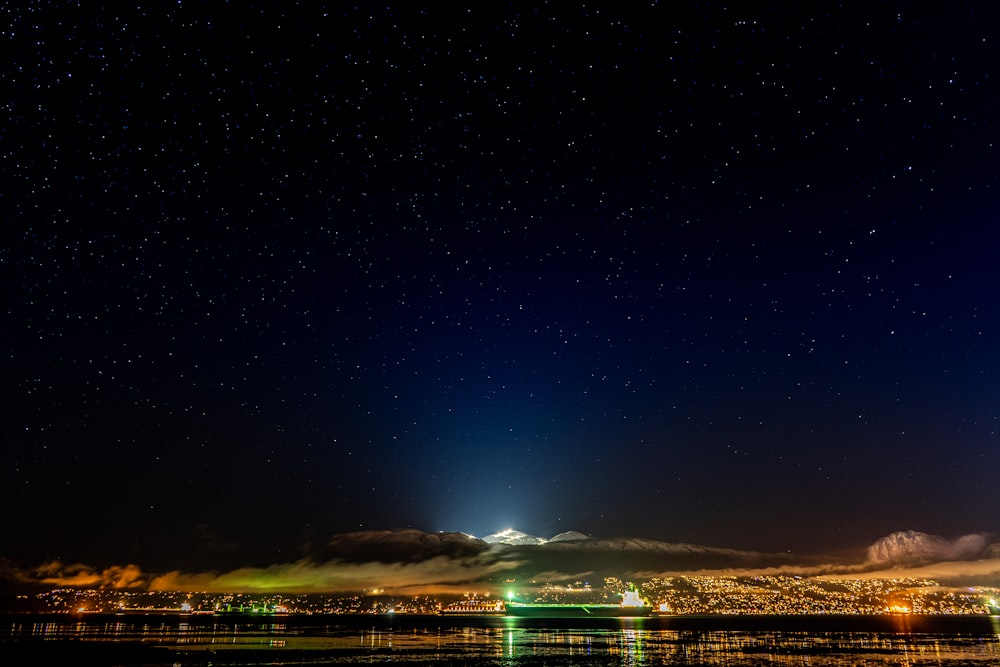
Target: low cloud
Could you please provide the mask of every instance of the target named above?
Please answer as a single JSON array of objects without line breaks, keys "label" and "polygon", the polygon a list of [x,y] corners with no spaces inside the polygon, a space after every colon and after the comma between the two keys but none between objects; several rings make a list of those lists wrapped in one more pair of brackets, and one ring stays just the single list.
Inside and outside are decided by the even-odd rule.
[{"label": "low cloud", "polygon": [[36,582],[58,587],[133,589],[144,589],[147,580],[140,567],[133,564],[112,566],[102,569],[96,569],[84,564],[64,564],[59,561],[52,561],[38,567],[27,573],[21,572],[17,578],[23,581]]},{"label": "low cloud", "polygon": [[378,589],[387,593],[408,594],[463,593],[488,584],[491,579],[519,566],[519,561],[502,561],[483,558],[456,559],[435,557],[415,563],[349,563],[338,561],[316,563],[305,560],[259,568],[247,567],[225,572],[189,572],[175,571],[162,574],[144,573],[139,566],[132,564],[99,569],[83,564],[68,564],[52,561],[30,570],[9,569],[9,575],[16,580],[60,588],[104,588],[136,590],[164,590],[218,592],[261,592],[314,593],[353,592]]},{"label": "low cloud", "polygon": [[[951,583],[965,582],[983,585],[996,585],[1000,580],[1000,558],[989,558],[973,561],[952,561],[910,566],[901,566],[884,569],[871,570],[851,575],[851,578],[910,578],[931,579]],[[846,575],[840,578],[849,578]]]},{"label": "low cloud", "polygon": [[835,563],[804,566],[786,566],[755,568],[726,568],[693,570],[647,571],[630,573],[630,577],[637,579],[665,578],[684,576],[739,577],[798,576],[805,578],[844,579],[928,579],[955,585],[1000,585],[1000,557],[971,561],[949,561],[916,565],[892,565],[866,563],[852,564]]},{"label": "low cloud", "polygon": [[787,576],[814,577],[835,574],[844,574],[861,572],[872,567],[867,565],[849,565],[839,564],[788,565],[759,567],[734,567],[652,571],[642,571],[629,573],[629,577],[635,579],[645,579],[690,576],[740,577]]},{"label": "low cloud", "polygon": [[569,573],[549,570],[534,573],[531,577],[532,581],[549,583],[553,584],[569,582],[586,581],[591,579],[595,573],[592,571]]},{"label": "low cloud", "polygon": [[336,561],[320,564],[302,561],[259,568],[242,568],[221,574],[172,572],[152,578],[148,588],[155,590],[204,591],[213,592],[342,592],[377,589],[398,594],[465,592],[471,586],[479,585],[496,575],[517,567],[519,563],[473,559],[455,560],[443,557],[437,557],[416,563],[348,563]]}]

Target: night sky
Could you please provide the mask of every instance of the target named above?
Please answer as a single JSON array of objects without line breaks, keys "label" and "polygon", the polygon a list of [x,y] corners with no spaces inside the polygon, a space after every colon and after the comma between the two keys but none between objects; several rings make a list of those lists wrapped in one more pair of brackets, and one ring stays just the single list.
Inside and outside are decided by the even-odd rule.
[{"label": "night sky", "polygon": [[545,537],[567,530],[766,551],[825,553],[862,547],[893,531],[911,529],[949,536],[999,529],[995,508],[1000,468],[1000,304],[998,12],[993,3],[678,3],[494,4],[198,3],[184,1],[125,8],[93,2],[24,2],[2,10],[0,162],[0,398],[2,557],[26,565],[52,560],[189,568],[290,561],[341,531],[406,528],[487,534],[510,526]]}]

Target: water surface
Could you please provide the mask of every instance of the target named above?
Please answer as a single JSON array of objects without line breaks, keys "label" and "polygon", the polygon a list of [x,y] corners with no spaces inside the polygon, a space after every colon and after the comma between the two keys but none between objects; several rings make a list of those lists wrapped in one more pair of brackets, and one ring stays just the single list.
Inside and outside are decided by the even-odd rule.
[{"label": "water surface", "polygon": [[777,617],[745,616],[672,617],[641,619],[525,619],[501,617],[345,616],[234,617],[160,616],[4,616],[0,642],[0,662],[6,665],[72,664],[101,665],[136,664],[158,666],[400,663],[411,665],[559,665],[582,664],[626,666],[693,665],[737,667],[778,666],[962,666],[1000,664],[1000,622],[996,617],[846,616]]}]

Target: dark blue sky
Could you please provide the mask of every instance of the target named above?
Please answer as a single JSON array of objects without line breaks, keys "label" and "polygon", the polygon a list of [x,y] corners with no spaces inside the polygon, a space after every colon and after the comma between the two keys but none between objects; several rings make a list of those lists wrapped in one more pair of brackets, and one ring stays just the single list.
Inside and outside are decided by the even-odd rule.
[{"label": "dark blue sky", "polygon": [[489,533],[510,526],[545,536],[568,530],[763,550],[828,551],[859,547],[897,529],[949,534],[998,529],[992,512],[998,463],[997,149],[996,12],[989,3],[960,3],[933,9],[890,3],[742,8],[713,3],[600,4],[568,9],[498,5],[431,8],[242,2],[224,6],[186,3],[144,9],[40,3],[8,11],[2,156],[2,412],[4,533],[22,535],[0,555],[25,564],[52,558],[166,567],[222,566],[297,557],[338,531],[397,527]]}]

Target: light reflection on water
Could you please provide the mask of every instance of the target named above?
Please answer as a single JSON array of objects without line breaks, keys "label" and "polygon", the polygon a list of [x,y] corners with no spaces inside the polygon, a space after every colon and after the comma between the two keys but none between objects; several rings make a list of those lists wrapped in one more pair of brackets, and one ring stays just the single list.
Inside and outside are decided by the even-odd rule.
[{"label": "light reflection on water", "polygon": [[112,643],[130,642],[173,649],[180,654],[205,655],[203,651],[250,649],[273,651],[275,660],[293,651],[314,652],[309,661],[321,664],[351,663],[360,660],[429,663],[443,661],[499,665],[570,664],[578,662],[626,667],[650,665],[698,665],[730,667],[830,665],[836,667],[863,665],[869,667],[962,666],[1000,663],[1000,631],[995,620],[941,631],[906,625],[904,621],[873,630],[822,631],[775,627],[756,629],[705,626],[670,627],[670,623],[610,623],[595,627],[553,627],[511,619],[426,619],[382,625],[359,619],[349,622],[308,619],[282,622],[156,619],[151,617],[142,619],[88,619],[77,621],[51,620],[33,622],[13,619],[6,622],[0,635],[0,658],[4,643],[19,640],[65,640]]}]

